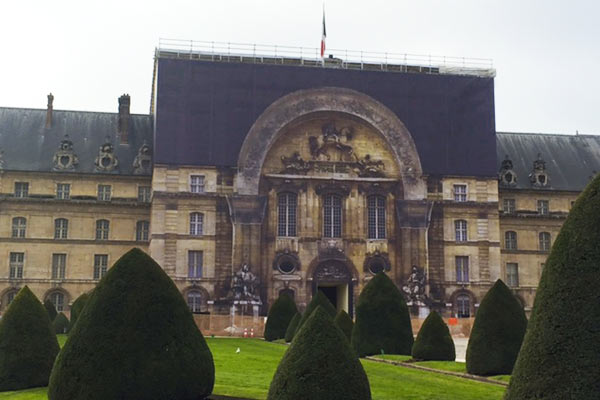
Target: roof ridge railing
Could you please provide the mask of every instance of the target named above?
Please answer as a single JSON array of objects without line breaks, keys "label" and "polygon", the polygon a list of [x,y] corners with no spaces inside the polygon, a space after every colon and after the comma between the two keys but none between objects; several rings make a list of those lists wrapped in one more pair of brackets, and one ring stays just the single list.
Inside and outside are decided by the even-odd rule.
[{"label": "roof ridge railing", "polygon": [[160,38],[157,54],[175,56],[179,58],[207,59],[199,55],[205,55],[214,61],[233,61],[237,60],[264,63],[296,64],[314,66],[332,67],[354,69],[372,69],[372,66],[378,66],[383,70],[399,70],[394,66],[416,66],[434,69],[439,73],[463,73],[487,76],[494,76],[495,72],[492,60],[484,58],[472,58],[452,56],[426,55],[407,53],[397,53],[328,49],[326,59],[320,58],[320,48],[309,48],[305,47],[239,43],[233,42],[216,42]]}]

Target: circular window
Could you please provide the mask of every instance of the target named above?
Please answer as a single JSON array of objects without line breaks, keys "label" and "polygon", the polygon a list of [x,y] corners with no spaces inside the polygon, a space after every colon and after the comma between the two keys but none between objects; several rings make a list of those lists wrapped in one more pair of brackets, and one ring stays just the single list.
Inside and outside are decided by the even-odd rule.
[{"label": "circular window", "polygon": [[385,267],[381,260],[375,260],[369,264],[369,270],[372,274],[376,274],[384,271]]},{"label": "circular window", "polygon": [[281,273],[285,274],[289,274],[293,272],[295,269],[295,265],[291,260],[283,259],[278,265],[278,269]]}]

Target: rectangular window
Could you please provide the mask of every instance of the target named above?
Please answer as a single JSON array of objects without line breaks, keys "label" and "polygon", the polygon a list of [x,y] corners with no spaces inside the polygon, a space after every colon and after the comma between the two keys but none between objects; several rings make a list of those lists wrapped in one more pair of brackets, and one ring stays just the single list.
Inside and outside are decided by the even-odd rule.
[{"label": "rectangular window", "polygon": [[294,193],[281,193],[278,197],[278,236],[285,237],[292,237],[296,236],[296,222],[297,200],[297,195]]},{"label": "rectangular window", "polygon": [[539,215],[548,215],[549,213],[549,201],[547,200],[538,200],[537,203],[537,210]]},{"label": "rectangular window", "polygon": [[138,189],[138,202],[145,203],[149,203],[151,200],[151,187],[149,186],[139,186]]},{"label": "rectangular window", "polygon": [[205,177],[202,175],[191,175],[190,178],[190,192],[195,193],[203,193],[204,191],[204,185]]},{"label": "rectangular window", "polygon": [[109,228],[110,224],[108,220],[100,220],[96,221],[96,240],[108,240],[109,236]]},{"label": "rectangular window", "polygon": [[202,278],[203,272],[203,251],[188,251],[188,278]]},{"label": "rectangular window", "polygon": [[27,182],[15,182],[14,185],[14,196],[18,198],[23,198],[28,197],[29,183]]},{"label": "rectangular window", "polygon": [[68,220],[63,218],[59,218],[55,220],[55,233],[54,238],[57,239],[67,239],[68,235]]},{"label": "rectangular window", "polygon": [[18,252],[10,252],[9,269],[9,278],[14,279],[19,279],[23,278],[24,253]]},{"label": "rectangular window", "polygon": [[136,227],[136,240],[139,241],[148,241],[149,239],[149,229],[150,225],[149,221],[138,221]]},{"label": "rectangular window", "polygon": [[518,272],[518,264],[516,263],[507,263],[506,266],[506,282],[509,287],[518,287],[519,285]]},{"label": "rectangular window", "polygon": [[516,206],[515,199],[503,199],[503,212],[506,214],[514,214],[516,210]]},{"label": "rectangular window", "polygon": [[469,283],[469,260],[468,256],[455,256],[456,268],[456,283]]},{"label": "rectangular window", "polygon": [[368,239],[385,239],[386,235],[385,230],[385,197],[381,196],[369,196],[367,200],[368,224]]},{"label": "rectangular window", "polygon": [[52,279],[65,279],[66,263],[66,254],[53,254],[52,257],[52,276],[51,274]]},{"label": "rectangular window", "polygon": [[98,185],[98,201],[110,201],[111,199],[111,185]]},{"label": "rectangular window", "polygon": [[339,238],[341,237],[341,217],[341,197],[334,195],[326,195],[324,198],[324,206],[323,210],[324,224],[323,223],[324,231],[324,237]]},{"label": "rectangular window", "polygon": [[65,200],[70,198],[70,184],[66,183],[61,183],[57,184],[56,198],[59,199]]},{"label": "rectangular window", "polygon": [[467,200],[467,185],[463,184],[455,184],[454,187],[454,200],[457,202],[466,202]]},{"label": "rectangular window", "polygon": [[94,260],[93,279],[97,280],[102,278],[106,273],[107,271],[108,259],[108,255],[103,254],[97,255],[94,255]]},{"label": "rectangular window", "polygon": [[455,223],[455,238],[456,242],[466,242],[467,240],[467,221],[463,220],[456,220]]}]

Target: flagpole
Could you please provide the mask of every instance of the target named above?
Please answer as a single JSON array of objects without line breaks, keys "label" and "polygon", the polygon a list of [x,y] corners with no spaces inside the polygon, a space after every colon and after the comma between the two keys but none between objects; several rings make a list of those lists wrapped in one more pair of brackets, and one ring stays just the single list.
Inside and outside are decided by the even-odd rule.
[{"label": "flagpole", "polygon": [[322,22],[322,30],[321,49],[321,54],[322,64],[324,67],[325,63],[325,53],[326,45],[325,40],[326,42],[326,33],[325,14],[325,10],[324,3],[323,1]]}]

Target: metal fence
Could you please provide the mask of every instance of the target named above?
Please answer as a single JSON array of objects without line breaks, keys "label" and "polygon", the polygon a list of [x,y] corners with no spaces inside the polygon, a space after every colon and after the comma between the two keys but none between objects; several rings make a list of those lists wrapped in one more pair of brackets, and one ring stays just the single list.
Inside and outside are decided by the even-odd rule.
[{"label": "metal fence", "polygon": [[261,63],[270,64],[297,65],[317,67],[405,72],[419,72],[464,74],[484,76],[495,76],[492,59],[401,53],[374,52],[350,50],[328,49],[325,59],[320,58],[320,48],[314,48],[257,44],[251,44],[186,40],[161,38],[157,50],[157,56],[164,57],[185,58],[212,61]]}]

